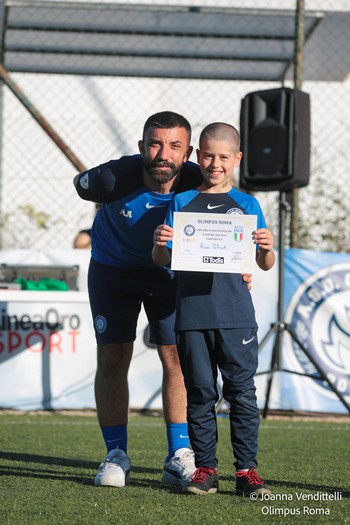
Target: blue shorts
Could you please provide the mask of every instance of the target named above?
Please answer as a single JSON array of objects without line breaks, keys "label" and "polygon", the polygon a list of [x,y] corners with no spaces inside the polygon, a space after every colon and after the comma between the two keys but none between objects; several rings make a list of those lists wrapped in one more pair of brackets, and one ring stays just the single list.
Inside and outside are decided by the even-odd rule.
[{"label": "blue shorts", "polygon": [[138,316],[143,305],[149,324],[149,342],[158,345],[171,345],[176,343],[174,329],[176,284],[174,274],[164,269],[146,270],[125,270],[99,263],[91,259],[88,274],[88,285],[90,304],[93,319],[96,338],[98,344],[109,344],[127,342],[136,340]]}]

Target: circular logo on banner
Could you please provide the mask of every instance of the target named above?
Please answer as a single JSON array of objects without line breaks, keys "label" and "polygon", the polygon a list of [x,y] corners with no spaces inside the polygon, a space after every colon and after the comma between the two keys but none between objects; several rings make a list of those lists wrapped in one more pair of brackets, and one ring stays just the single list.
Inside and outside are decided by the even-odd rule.
[{"label": "circular logo on banner", "polygon": [[105,317],[101,315],[97,315],[95,319],[95,326],[96,330],[98,333],[102,333],[106,330],[107,326],[107,321]]},{"label": "circular logo on banner", "polygon": [[[286,320],[302,344],[310,354],[323,372],[343,396],[350,396],[350,262],[329,266],[310,276],[297,290],[290,302],[286,314]],[[319,376],[318,372],[297,343],[291,337],[294,364],[298,363],[300,372]],[[328,385],[324,380],[316,379],[312,382],[313,387],[320,393],[335,396]]]}]

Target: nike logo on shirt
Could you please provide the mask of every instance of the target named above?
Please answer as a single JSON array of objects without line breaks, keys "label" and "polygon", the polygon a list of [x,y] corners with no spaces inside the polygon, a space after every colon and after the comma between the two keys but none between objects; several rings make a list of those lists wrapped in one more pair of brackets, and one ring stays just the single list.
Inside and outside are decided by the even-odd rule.
[{"label": "nike logo on shirt", "polygon": [[147,201],[146,207],[147,209],[151,209],[156,207],[157,208],[165,207],[168,205],[153,205],[148,202]]},{"label": "nike logo on shirt", "polygon": [[246,340],[245,337],[242,341],[242,344],[245,345],[246,345],[253,341],[254,339],[254,337],[250,338],[252,339]]},{"label": "nike logo on shirt", "polygon": [[224,204],[219,205],[215,205],[213,206],[210,204],[208,204],[207,207],[207,209],[211,210],[217,208],[224,206]]}]

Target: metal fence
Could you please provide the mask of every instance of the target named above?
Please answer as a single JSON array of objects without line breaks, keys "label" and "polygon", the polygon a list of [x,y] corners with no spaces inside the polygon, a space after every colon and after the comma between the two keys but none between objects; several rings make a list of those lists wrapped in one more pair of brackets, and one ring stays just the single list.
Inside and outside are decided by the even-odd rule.
[{"label": "metal fence", "polygon": [[[200,130],[211,121],[226,121],[238,126],[241,100],[249,92],[285,86],[293,88],[295,81],[295,32],[297,7],[305,9],[305,40],[301,72],[302,90],[311,95],[311,183],[298,191],[298,247],[326,251],[350,251],[350,200],[347,196],[347,181],[350,170],[350,8],[347,0],[265,1],[182,1],[105,3],[52,1],[46,2],[4,0],[0,2],[1,30],[1,62],[5,68],[0,89],[1,162],[0,181],[1,250],[20,249],[71,248],[77,230],[91,227],[96,206],[78,199],[71,181],[81,166],[91,167],[122,155],[136,153],[144,121],[152,113],[163,110],[172,110],[187,116],[193,127],[193,146],[197,145]],[[278,197],[276,192],[257,193],[271,229],[278,230]]]}]

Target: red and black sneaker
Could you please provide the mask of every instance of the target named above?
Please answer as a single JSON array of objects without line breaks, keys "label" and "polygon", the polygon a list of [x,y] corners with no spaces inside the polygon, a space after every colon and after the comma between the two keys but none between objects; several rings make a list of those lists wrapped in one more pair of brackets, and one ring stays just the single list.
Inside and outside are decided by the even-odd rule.
[{"label": "red and black sneaker", "polygon": [[265,494],[272,494],[270,489],[259,476],[256,470],[256,467],[253,467],[247,471],[239,470],[235,473],[236,481],[236,494],[239,495],[248,496],[253,493],[260,495]]},{"label": "red and black sneaker", "polygon": [[198,467],[193,474],[191,482],[183,489],[183,492],[193,494],[207,494],[216,493],[218,489],[219,483],[219,474],[217,469],[206,467]]}]

